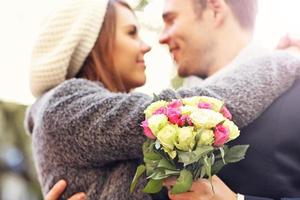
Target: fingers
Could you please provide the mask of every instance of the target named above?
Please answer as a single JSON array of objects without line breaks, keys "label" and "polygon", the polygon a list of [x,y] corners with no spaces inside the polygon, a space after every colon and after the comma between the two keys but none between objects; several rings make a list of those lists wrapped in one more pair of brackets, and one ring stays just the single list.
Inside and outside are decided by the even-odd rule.
[{"label": "fingers", "polygon": [[284,49],[288,48],[291,44],[290,36],[287,34],[281,38],[276,48],[279,49]]},{"label": "fingers", "polygon": [[276,48],[279,49],[286,49],[291,47],[300,48],[300,40],[299,36],[294,36],[287,34],[281,38]]},{"label": "fingers", "polygon": [[67,185],[66,181],[62,180],[61,180],[55,184],[51,190],[50,190],[46,196],[45,200],[57,200],[61,195],[65,189]]},{"label": "fingers", "polygon": [[163,184],[163,186],[167,187],[168,190],[172,190],[170,189],[175,185],[176,181],[176,179],[177,178],[174,177],[170,178],[164,179]]},{"label": "fingers", "polygon": [[173,200],[201,200],[206,199],[201,197],[200,196],[193,192],[187,192],[179,194],[171,194],[170,190],[168,193],[170,199]]},{"label": "fingers", "polygon": [[67,200],[85,200],[86,199],[86,195],[83,193],[78,193],[74,195]]},{"label": "fingers", "polygon": [[[62,180],[59,180],[48,193],[45,198],[45,200],[58,200],[66,188],[67,184],[66,181]],[[84,200],[86,199],[86,195],[83,193],[78,193],[67,199],[70,200]]]}]

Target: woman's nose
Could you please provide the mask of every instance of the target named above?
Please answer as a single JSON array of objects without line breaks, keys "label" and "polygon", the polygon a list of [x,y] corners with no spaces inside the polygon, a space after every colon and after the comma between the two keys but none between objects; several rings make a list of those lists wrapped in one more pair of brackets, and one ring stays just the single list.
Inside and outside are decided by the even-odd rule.
[{"label": "woman's nose", "polygon": [[142,42],[141,45],[142,52],[145,54],[151,50],[151,46],[150,46],[143,41],[140,42]]}]

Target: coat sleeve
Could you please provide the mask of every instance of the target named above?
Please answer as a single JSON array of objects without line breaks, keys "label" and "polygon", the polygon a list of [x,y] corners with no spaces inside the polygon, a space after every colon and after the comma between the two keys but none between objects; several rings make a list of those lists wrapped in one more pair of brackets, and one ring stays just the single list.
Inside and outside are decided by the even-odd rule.
[{"label": "coat sleeve", "polygon": [[[42,115],[44,132],[50,131],[45,135],[49,135],[52,140],[62,140],[58,143],[66,147],[55,147],[58,149],[63,149],[69,162],[71,159],[73,163],[83,160],[94,165],[104,165],[118,161],[142,158],[142,145],[145,139],[142,129],[140,125],[144,118],[143,110],[151,103],[152,98],[146,95],[138,93],[125,94],[123,93],[114,93],[110,92],[98,84],[84,79],[72,79],[60,85],[51,96]],[[44,138],[42,141],[51,139]]]},{"label": "coat sleeve", "polygon": [[[262,197],[253,196],[245,195],[245,200],[273,200],[275,199]],[[292,198],[281,198],[281,200],[300,200],[300,196],[299,198],[294,198],[296,197]]]},{"label": "coat sleeve", "polygon": [[[69,93],[59,94],[59,88],[56,95],[59,100],[52,104],[55,108],[48,108],[48,115],[54,115],[51,111],[56,110],[54,116],[50,117],[56,123],[52,123],[53,128],[59,127],[71,136],[70,142],[73,142],[80,151],[75,151],[79,154],[95,164],[106,164],[112,162],[123,160],[142,158],[142,151],[141,146],[145,139],[140,125],[144,118],[143,110],[153,101],[149,96],[138,93],[125,94],[121,93],[112,93],[88,81],[82,81],[72,87],[61,90]],[[191,89],[176,91],[168,90],[162,91],[158,96],[164,100],[197,95],[205,95],[223,99],[227,104],[233,114],[235,120],[240,127],[248,124],[256,118],[278,97],[292,85],[299,76],[300,72],[300,67],[299,60],[286,55],[279,55],[272,57],[262,58],[250,63],[246,63],[203,83],[201,86]]]},{"label": "coat sleeve", "polygon": [[245,195],[245,199],[243,200],[274,200],[274,199],[262,197],[251,196]]},{"label": "coat sleeve", "polygon": [[182,96],[203,95],[212,96],[224,100],[227,106],[233,115],[233,119],[239,127],[244,127],[256,119],[264,111],[280,96],[291,87],[300,76],[300,62],[299,58],[294,57],[287,53],[283,52],[277,52],[267,56],[260,57],[235,66],[233,66],[220,72],[204,81],[200,86],[192,89],[179,91]]}]

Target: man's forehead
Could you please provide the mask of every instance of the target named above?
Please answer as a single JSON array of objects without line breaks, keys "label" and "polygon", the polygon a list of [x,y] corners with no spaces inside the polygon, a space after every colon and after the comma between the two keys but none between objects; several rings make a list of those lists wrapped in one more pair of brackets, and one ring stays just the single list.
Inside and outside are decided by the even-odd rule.
[{"label": "man's forehead", "polygon": [[175,14],[184,10],[191,6],[191,4],[193,0],[165,0],[163,12],[163,16],[173,14]]}]

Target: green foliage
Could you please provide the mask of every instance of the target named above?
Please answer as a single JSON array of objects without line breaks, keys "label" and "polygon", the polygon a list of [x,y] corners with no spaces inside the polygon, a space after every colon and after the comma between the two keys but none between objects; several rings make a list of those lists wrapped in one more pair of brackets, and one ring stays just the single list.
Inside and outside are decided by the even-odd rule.
[{"label": "green foliage", "polygon": [[4,179],[5,175],[6,175],[11,173],[20,177],[25,181],[30,191],[26,192],[35,194],[32,194],[42,200],[42,197],[39,183],[38,183],[33,162],[31,148],[31,139],[29,135],[25,132],[24,125],[24,121],[26,106],[14,103],[0,101],[0,153],[4,152],[10,148],[15,148],[22,152],[23,156],[23,166],[25,167],[22,171],[16,172],[4,163],[0,162],[0,169],[1,167],[0,176],[0,184],[2,181],[2,176]]},{"label": "green foliage", "polygon": [[180,77],[177,75],[173,77],[171,81],[171,84],[174,89],[180,89],[178,88],[182,87],[184,80],[184,79]]},{"label": "green foliage", "polygon": [[184,169],[182,170],[181,170],[180,174],[176,182],[171,191],[172,194],[176,194],[186,192],[190,189],[193,181],[193,176],[191,172],[185,169]]},{"label": "green foliage", "polygon": [[134,9],[137,10],[143,10],[145,6],[149,3],[149,0],[140,0],[138,4]]},{"label": "green foliage", "polygon": [[157,193],[161,190],[163,185],[162,184],[162,180],[160,179],[158,180],[152,179],[151,178],[143,190],[143,192],[148,193],[152,193],[150,194]]},{"label": "green foliage", "polygon": [[171,191],[174,194],[186,192],[190,189],[193,180],[197,180],[199,178],[206,178],[211,179],[212,175],[218,173],[226,164],[241,161],[244,157],[249,145],[238,145],[230,148],[226,145],[222,147],[204,146],[197,146],[195,150],[190,152],[186,152],[177,150],[178,156],[175,160],[171,159],[160,147],[156,148],[156,143],[152,140],[148,139],[143,146],[144,161],[145,165],[140,165],[137,170],[131,185],[130,191],[133,192],[138,180],[144,172],[146,172],[148,183],[143,191],[147,193],[156,193],[160,191],[163,179],[173,176],[177,177],[175,184]]},{"label": "green foliage", "polygon": [[180,162],[184,164],[184,166],[186,166],[199,161],[199,159],[203,158],[206,155],[214,150],[215,149],[211,146],[198,146],[195,151],[189,152],[184,152],[182,151],[178,152],[178,154],[179,162]]},{"label": "green foliage", "polygon": [[130,188],[130,192],[132,193],[138,182],[139,177],[144,173],[146,169],[144,165],[140,165],[140,167],[139,165],[136,171],[136,173],[134,177]]}]

